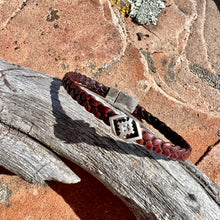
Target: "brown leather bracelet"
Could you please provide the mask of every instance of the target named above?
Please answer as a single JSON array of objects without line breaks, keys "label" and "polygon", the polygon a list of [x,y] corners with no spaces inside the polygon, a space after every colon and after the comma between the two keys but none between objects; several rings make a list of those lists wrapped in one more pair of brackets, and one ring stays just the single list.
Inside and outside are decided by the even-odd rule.
[{"label": "brown leather bracelet", "polygon": [[[140,144],[145,146],[147,149],[152,150],[159,154],[162,154],[173,159],[186,160],[191,153],[191,147],[183,138],[158,119],[145,110],[142,106],[138,105],[138,100],[121,91],[116,88],[110,88],[94,80],[79,73],[73,72],[67,72],[63,79],[63,86],[71,96],[74,99],[81,105],[85,107],[87,111],[94,114],[98,118],[104,121],[104,123],[111,126],[113,133],[123,139],[135,141]],[[166,142],[161,139],[141,128],[139,122],[128,116],[130,112],[131,114],[140,120],[143,119],[157,129],[167,138],[174,143]],[[100,95],[113,105],[126,113],[123,115],[117,115],[111,108],[107,107],[90,95],[79,86],[83,86]]]}]

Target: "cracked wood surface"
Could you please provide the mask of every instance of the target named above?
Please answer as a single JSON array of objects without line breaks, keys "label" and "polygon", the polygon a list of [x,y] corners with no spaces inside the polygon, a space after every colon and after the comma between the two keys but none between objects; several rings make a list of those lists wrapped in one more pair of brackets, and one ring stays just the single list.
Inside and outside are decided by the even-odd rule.
[{"label": "cracked wood surface", "polygon": [[59,156],[65,157],[80,166],[98,179],[110,190],[122,199],[133,212],[138,219],[168,219],[172,218],[179,219],[220,219],[220,188],[189,161],[182,163],[159,156],[136,144],[128,144],[117,138],[110,132],[110,128],[90,114],[73,100],[62,87],[59,79],[25,68],[21,67],[0,59],[0,165],[31,182],[39,182],[52,179],[64,182],[75,182],[79,181],[78,177],[60,160]]},{"label": "cracked wood surface", "polygon": [[76,183],[80,181],[79,177],[78,177],[52,152],[36,140],[21,132],[8,126],[3,123],[0,123],[0,165],[24,178],[29,182],[38,183],[42,183],[46,180],[54,180],[59,181],[65,183]]}]

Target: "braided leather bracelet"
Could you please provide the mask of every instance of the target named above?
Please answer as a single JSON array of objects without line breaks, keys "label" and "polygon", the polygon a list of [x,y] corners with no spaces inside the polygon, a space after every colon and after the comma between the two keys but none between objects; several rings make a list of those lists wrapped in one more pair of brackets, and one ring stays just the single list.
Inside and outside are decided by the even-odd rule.
[{"label": "braided leather bracelet", "polygon": [[[135,98],[128,95],[113,87],[110,88],[94,80],[79,73],[73,72],[67,72],[63,79],[63,86],[71,96],[75,100],[81,105],[85,107],[85,109],[100,119],[106,124],[111,126],[113,133],[121,138],[128,140],[134,140],[141,145],[143,145],[149,150],[153,150],[158,154],[162,154],[173,159],[181,160],[183,161],[187,159],[191,153],[191,147],[183,138],[165,124],[144,109],[142,106],[138,105],[138,100]],[[141,128],[138,121],[134,120],[132,117],[128,117],[130,112],[136,118],[145,120],[146,122],[150,124],[173,143],[166,142],[152,134]],[[103,97],[114,106],[127,113],[128,114],[120,115],[116,114],[111,108],[107,107],[90,95],[79,86],[83,86]]]}]

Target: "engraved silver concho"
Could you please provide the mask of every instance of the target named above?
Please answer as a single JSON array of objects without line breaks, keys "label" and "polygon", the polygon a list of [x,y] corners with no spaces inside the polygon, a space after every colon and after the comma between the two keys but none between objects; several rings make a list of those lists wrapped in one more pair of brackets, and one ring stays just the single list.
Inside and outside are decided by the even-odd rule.
[{"label": "engraved silver concho", "polygon": [[133,141],[142,139],[142,134],[139,122],[131,118],[126,115],[117,115],[109,118],[111,127],[114,134],[123,139]]}]

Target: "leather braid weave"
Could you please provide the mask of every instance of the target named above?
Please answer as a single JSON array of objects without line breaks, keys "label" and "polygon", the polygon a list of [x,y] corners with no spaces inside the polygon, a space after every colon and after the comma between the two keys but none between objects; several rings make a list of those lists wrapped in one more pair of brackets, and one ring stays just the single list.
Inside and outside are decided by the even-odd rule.
[{"label": "leather braid weave", "polygon": [[187,159],[191,153],[191,149],[189,150],[190,149],[181,148],[180,146],[172,144],[173,143],[167,142],[166,142],[163,140],[154,136],[153,134],[147,132],[146,130],[142,129],[142,136],[143,136],[142,140],[138,140],[137,143],[141,144],[139,145],[144,145],[148,150],[153,151],[160,155],[162,154],[167,157],[169,158],[170,157],[173,159],[181,160],[183,161]]},{"label": "leather braid weave", "polygon": [[[182,137],[172,130],[165,124],[145,110],[142,106],[138,105],[132,114],[139,119],[143,119],[157,129],[169,140],[174,143],[166,142],[143,129],[142,130],[143,139],[137,141],[137,143],[145,146],[149,150],[153,150],[158,154],[162,154],[167,157],[171,157],[172,159],[185,160],[188,158],[191,153],[191,147]],[[80,88],[79,83],[83,86],[104,97],[107,95],[109,88],[102,84],[85,76],[75,72],[67,72],[63,79],[63,86],[71,96],[74,99],[81,105],[85,107],[87,111],[94,114],[98,118],[104,121],[105,124],[110,125],[109,117],[117,115],[113,110],[105,106],[100,102],[96,100],[93,96],[87,93],[87,92]]]},{"label": "leather braid weave", "polygon": [[174,144],[179,145],[187,150],[191,152],[191,148],[189,144],[178,134],[170,128],[163,122],[161,121],[150,113],[146,111],[146,109],[139,105],[138,104],[135,110],[134,109],[133,115],[138,118],[144,119],[146,122],[150,124],[155,128]]},{"label": "leather braid weave", "polygon": [[102,120],[105,124],[110,125],[109,118],[109,117],[114,116],[117,114],[111,109],[105,106],[100,102],[96,100],[93,96],[89,94],[85,91],[80,88],[72,79],[68,78],[68,75],[64,75],[66,76],[63,79],[63,85],[64,87],[74,100],[76,100],[80,105],[84,106],[87,111],[94,114],[97,118]]},{"label": "leather braid weave", "polygon": [[77,82],[77,83],[82,85],[83,86],[84,86],[90,90],[100,95],[101,96],[105,97],[107,95],[109,88],[110,87],[107,87],[101,83],[98,82],[86,76],[76,72],[69,72],[65,74],[65,77],[69,79],[73,82]]}]

